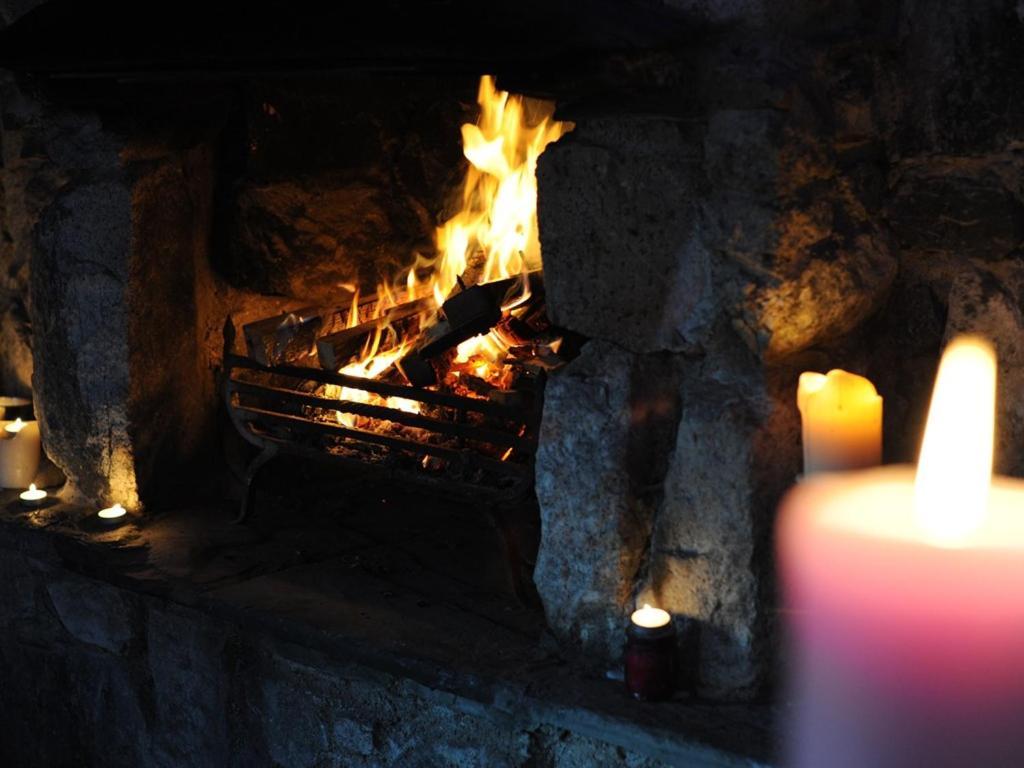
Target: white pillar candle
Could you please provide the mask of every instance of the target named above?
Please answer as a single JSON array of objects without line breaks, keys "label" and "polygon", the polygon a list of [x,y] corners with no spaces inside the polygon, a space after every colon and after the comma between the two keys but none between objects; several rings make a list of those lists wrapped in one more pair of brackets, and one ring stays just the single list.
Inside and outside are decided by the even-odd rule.
[{"label": "white pillar candle", "polygon": [[865,468],[879,465],[881,461],[883,402],[871,381],[863,377],[837,369],[825,374],[806,372],[800,375],[797,400],[801,414],[805,476],[820,472]]},{"label": "white pillar candle", "polygon": [[2,422],[4,428],[0,434],[0,488],[25,488],[34,479],[39,467],[41,451],[41,442],[39,429],[37,421],[26,421],[18,420]]},{"label": "white pillar candle", "polygon": [[976,340],[960,340],[949,346],[940,368],[918,469],[893,467],[812,477],[794,488],[781,505],[777,542],[793,643],[792,676],[795,720],[790,742],[790,764],[799,768],[871,768],[1021,765],[1024,760],[1024,481],[991,477],[996,364],[990,347]]}]

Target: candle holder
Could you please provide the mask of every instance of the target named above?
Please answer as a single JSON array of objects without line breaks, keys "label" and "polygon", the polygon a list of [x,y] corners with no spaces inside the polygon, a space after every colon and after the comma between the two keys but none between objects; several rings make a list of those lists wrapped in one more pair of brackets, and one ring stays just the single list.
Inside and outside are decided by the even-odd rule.
[{"label": "candle holder", "polygon": [[631,621],[627,629],[627,639],[625,649],[625,680],[627,689],[634,698],[646,701],[665,700],[671,696],[675,688],[677,632],[674,624],[670,620],[662,626],[651,627],[643,626]]}]

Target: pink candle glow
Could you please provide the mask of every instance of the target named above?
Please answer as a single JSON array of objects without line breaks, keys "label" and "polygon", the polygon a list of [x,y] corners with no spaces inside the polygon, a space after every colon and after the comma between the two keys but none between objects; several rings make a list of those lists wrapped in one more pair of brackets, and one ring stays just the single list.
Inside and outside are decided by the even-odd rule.
[{"label": "pink candle glow", "polygon": [[792,682],[795,705],[790,762],[798,767],[993,766],[1024,765],[1024,481],[991,477],[995,391],[995,359],[990,346],[973,338],[951,343],[940,366],[918,469],[894,467],[812,477],[793,489],[781,505],[777,539],[780,569],[790,614]]}]

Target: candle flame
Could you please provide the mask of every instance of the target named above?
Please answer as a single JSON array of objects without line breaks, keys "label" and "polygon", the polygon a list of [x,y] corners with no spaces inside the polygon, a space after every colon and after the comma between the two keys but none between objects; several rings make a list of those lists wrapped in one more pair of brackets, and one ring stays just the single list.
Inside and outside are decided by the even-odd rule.
[{"label": "candle flame", "polygon": [[991,482],[993,458],[996,384],[996,356],[992,345],[978,337],[964,336],[956,339],[947,347],[940,364],[932,397],[916,475],[914,506],[917,522],[933,544],[949,547],[961,546],[969,535],[983,524],[986,516]]},{"label": "candle flame", "polygon": [[37,491],[37,487],[34,483],[30,483],[29,490],[29,491],[34,493]]}]

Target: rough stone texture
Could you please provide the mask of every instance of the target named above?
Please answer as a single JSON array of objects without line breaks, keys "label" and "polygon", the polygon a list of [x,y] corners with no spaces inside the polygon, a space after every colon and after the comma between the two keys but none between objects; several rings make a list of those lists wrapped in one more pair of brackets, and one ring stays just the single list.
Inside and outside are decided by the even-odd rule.
[{"label": "rough stone texture", "polygon": [[674,450],[652,536],[648,579],[640,592],[670,612],[698,620],[696,682],[701,693],[712,698],[749,698],[756,695],[771,660],[769,599],[771,595],[770,534],[775,502],[800,470],[799,425],[791,402],[796,373],[774,376],[778,380],[766,381],[764,372],[739,349],[730,359],[722,352],[690,367],[682,385],[682,412]]},{"label": "rough stone texture", "polygon": [[708,247],[731,262],[738,272],[723,284],[723,297],[733,305],[726,310],[734,316],[734,325],[751,348],[769,360],[776,360],[852,332],[880,307],[896,274],[896,263],[884,235],[846,181],[837,171],[821,132],[808,115],[800,93],[794,93],[788,115],[772,110],[724,110],[711,115],[705,140],[706,168],[712,192],[704,207]]},{"label": "rough stone texture", "polygon": [[132,618],[119,591],[105,584],[78,579],[50,582],[46,586],[49,597],[57,616],[67,631],[77,639],[115,654],[124,652],[133,638]]},{"label": "rough stone texture", "polygon": [[[757,712],[683,701],[648,706],[623,697],[619,685],[572,674],[544,659],[502,610],[500,620],[479,620],[435,590],[438,574],[407,553],[414,525],[398,534],[404,547],[384,554],[378,543],[338,525],[338,515],[316,515],[300,528],[283,508],[259,531],[230,524],[212,509],[167,516],[115,531],[86,531],[82,510],[59,504],[42,519],[25,513],[8,492],[0,503],[0,707],[7,714],[0,729],[0,762],[6,765],[219,766],[360,767],[543,766],[554,768],[654,768],[665,765],[729,768],[766,766],[764,746],[731,754],[720,746],[736,743],[738,729],[749,736]],[[351,523],[371,526],[396,512],[382,504],[374,518],[351,515]],[[451,580],[459,592],[479,593],[480,583]],[[448,665],[427,661],[443,647]],[[406,515],[419,520],[423,506],[408,506]],[[428,558],[450,561],[447,548]],[[401,615],[410,626],[384,617]],[[203,565],[179,569],[181,561]],[[764,721],[753,732],[768,733]]]},{"label": "rough stone texture", "polygon": [[[11,136],[0,142],[0,263],[5,267],[0,273],[0,340],[4,353],[0,358],[0,384],[7,395],[30,396],[32,371],[31,344],[32,331],[29,304],[29,269],[31,230],[38,218],[39,211],[50,194],[50,183],[39,175],[40,163],[20,157],[19,143]],[[18,97],[8,77],[0,73],[0,127],[4,122],[4,116],[17,108],[10,100]]]},{"label": "rough stone texture", "polygon": [[538,173],[540,234],[545,256],[546,287],[554,321],[587,335],[608,339],[635,351],[690,351],[707,343],[719,317],[729,316],[751,348],[772,361],[853,331],[880,307],[897,270],[885,233],[878,228],[848,181],[838,173],[826,138],[797,91],[789,95],[793,105],[787,113],[766,109],[723,109],[710,114],[704,132],[690,123],[632,118],[587,122],[542,155]]},{"label": "rough stone texture", "polygon": [[[210,161],[200,151],[170,150],[158,140],[128,140],[105,128],[97,114],[68,112],[27,98],[9,82],[3,92],[3,180],[12,263],[21,275],[27,265],[33,355],[32,386],[47,452],[68,477],[67,495],[83,500],[138,505],[140,493],[151,496],[161,482],[175,483],[175,472],[156,472],[194,457],[215,406],[209,367],[198,351],[205,316],[196,299],[197,257],[207,245],[210,176],[201,172]],[[18,332],[5,322],[4,333]]]},{"label": "rough stone texture", "polygon": [[339,285],[361,284],[364,291],[374,291],[381,280],[391,280],[414,261],[416,253],[432,254],[435,229],[467,166],[461,154],[459,123],[473,119],[474,79],[388,77],[374,82],[349,80],[327,86],[309,81],[254,83],[247,95],[245,114],[245,157],[238,162],[232,198],[225,202],[231,213],[224,253],[216,256],[221,272],[233,286],[316,301],[339,302]]},{"label": "rough stone texture", "polygon": [[[411,227],[390,212],[381,186],[358,183],[339,184],[326,178],[301,183],[285,182],[245,187],[238,195],[238,231],[235,245],[245,252],[238,257],[237,278],[265,293],[274,293],[327,303],[343,303],[347,291],[340,286],[361,285],[364,291],[372,291],[381,280],[390,280],[413,261],[416,249],[429,253],[432,248],[430,222],[425,215]],[[398,233],[411,230],[413,236],[403,239]]]},{"label": "rough stone texture", "polygon": [[708,255],[696,237],[696,200],[700,195],[700,146],[683,122],[635,117],[622,120],[601,119],[580,122],[574,131],[544,152],[538,166],[538,221],[545,262],[545,283],[552,321],[592,337],[607,339],[635,352],[687,349],[699,341],[711,311],[711,266]]},{"label": "rough stone texture", "polygon": [[601,659],[616,659],[621,652],[623,626],[633,606],[633,586],[644,557],[661,479],[665,471],[665,455],[678,415],[678,374],[675,361],[666,356],[635,356],[607,342],[592,341],[575,362],[552,377],[546,389],[544,414],[537,458],[537,494],[541,505],[542,537],[534,577],[552,630],[562,639]]},{"label": "rough stone texture", "polygon": [[881,17],[880,31],[894,45],[869,64],[872,82],[864,83],[879,119],[879,130],[895,157],[935,154],[975,155],[1002,149],[1024,137],[1024,103],[1016,86],[1024,75],[1024,60],[1018,55],[1024,42],[1024,15],[1017,0],[952,0],[937,8],[925,0],[908,0]]},{"label": "rough stone texture", "polygon": [[891,199],[887,208],[889,222],[902,248],[951,251],[965,257],[992,260],[1003,258],[1018,249],[1024,239],[1024,209],[1022,205],[1024,160],[1015,152],[982,157],[940,157],[918,158],[899,164],[893,174]]}]

